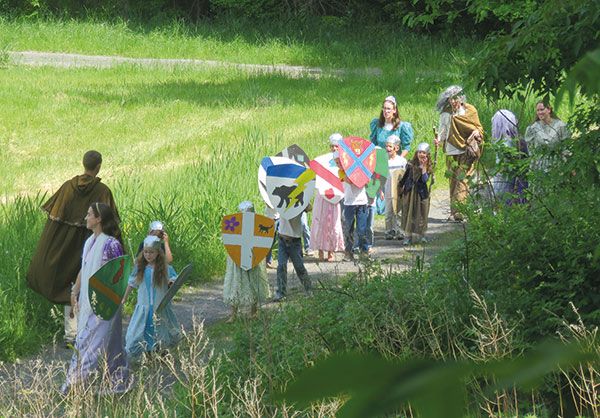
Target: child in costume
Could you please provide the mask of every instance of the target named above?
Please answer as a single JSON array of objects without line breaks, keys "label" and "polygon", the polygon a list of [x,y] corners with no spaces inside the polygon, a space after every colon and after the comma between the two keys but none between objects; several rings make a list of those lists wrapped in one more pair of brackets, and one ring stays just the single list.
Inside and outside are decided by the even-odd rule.
[{"label": "child in costume", "polygon": [[[329,202],[319,193],[315,193],[312,220],[310,241],[311,249],[318,251],[319,260],[324,261],[334,261],[334,252],[343,251],[344,247],[341,210],[340,204],[333,204]],[[332,153],[337,150],[338,142],[342,139],[342,135],[338,133],[334,133],[329,138],[330,148]],[[327,250],[327,259],[323,254]]]},{"label": "child in costume", "polygon": [[[302,233],[302,228],[301,214],[289,220],[281,216],[279,228],[277,279],[277,289],[274,301],[279,301],[287,295],[287,265],[288,259],[291,259],[297,275],[305,290],[306,295],[310,292],[311,286],[311,281],[303,262],[302,253],[302,243],[301,239]],[[311,210],[310,202],[305,210]]]},{"label": "child in costume", "polygon": [[[236,318],[240,306],[250,306],[250,316],[254,317],[257,312],[258,305],[265,302],[270,296],[270,289],[265,266],[265,260],[261,261],[258,265],[246,271],[240,267],[227,254],[226,267],[226,272],[223,289],[223,296],[224,302],[232,306],[231,316],[227,322],[232,323]],[[244,201],[239,204],[238,209],[242,212],[255,212],[252,202]]]},{"label": "child in costume", "polygon": [[430,153],[430,147],[428,143],[420,143],[413,158],[407,165],[405,173],[402,178],[398,183],[398,195],[401,200],[402,204],[401,227],[405,230],[406,237],[402,244],[407,245],[411,243],[413,234],[423,243],[427,241],[424,235],[427,229],[430,203],[429,194],[427,183],[432,173],[432,163]]},{"label": "child in costume", "polygon": [[385,240],[398,239],[402,239],[403,235],[400,230],[398,213],[394,211],[394,203],[392,193],[393,173],[397,170],[405,171],[407,160],[398,154],[400,147],[400,138],[395,135],[390,135],[387,139],[386,146],[386,150],[388,154],[388,160],[389,172],[387,181],[385,185],[384,195],[385,201]]},{"label": "child in costume", "polygon": [[[366,186],[358,187],[352,184],[345,172],[340,168],[339,173],[344,189],[344,206],[343,204],[344,220],[343,224],[344,232],[345,252],[344,261],[353,261],[354,257],[354,229],[356,225],[358,240],[357,250],[366,256],[369,252],[368,237],[369,207],[369,199],[366,192]],[[334,159],[339,160],[337,150],[334,154]]]},{"label": "child in costume", "polygon": [[159,314],[154,313],[156,309],[171,285],[177,277],[176,272],[166,261],[159,237],[154,235],[148,235],[143,243],[143,251],[136,259],[134,268],[129,278],[128,286],[122,300],[123,304],[133,289],[138,287],[137,303],[126,333],[126,352],[134,359],[145,352],[148,356],[153,351],[171,346],[177,343],[181,337],[178,322],[175,316],[170,301]]},{"label": "child in costume", "polygon": [[[148,232],[147,236],[156,236],[163,241],[161,244],[161,248],[165,255],[165,260],[169,265],[173,260],[173,256],[169,245],[168,238],[163,222],[159,221],[152,221],[149,226]],[[136,257],[142,252],[143,248],[143,241],[139,245]]]}]

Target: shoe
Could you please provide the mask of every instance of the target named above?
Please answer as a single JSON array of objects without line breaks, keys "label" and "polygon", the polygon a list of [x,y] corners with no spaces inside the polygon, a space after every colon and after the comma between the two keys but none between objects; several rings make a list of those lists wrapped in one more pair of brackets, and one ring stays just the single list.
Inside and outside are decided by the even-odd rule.
[{"label": "shoe", "polygon": [[385,236],[385,240],[393,240],[394,238],[394,237],[393,233],[387,233],[386,231]]},{"label": "shoe", "polygon": [[411,242],[410,238],[406,238],[402,243],[402,245],[403,245],[407,246],[411,244]]},{"label": "shoe", "polygon": [[399,240],[399,241],[404,239],[405,237],[403,233],[399,232],[396,236],[396,239]]},{"label": "shoe", "polygon": [[303,255],[305,257],[313,257],[315,255],[314,251],[310,250],[306,251],[305,251]]},{"label": "shoe", "polygon": [[420,242],[423,243],[427,243],[428,241],[426,237],[421,237]]},{"label": "shoe", "polygon": [[353,261],[354,259],[353,260],[353,255],[349,253],[345,253],[345,254],[342,261]]},{"label": "shoe", "polygon": [[283,301],[286,297],[285,295],[280,295],[282,294],[277,293],[273,299],[274,302],[279,302]]}]

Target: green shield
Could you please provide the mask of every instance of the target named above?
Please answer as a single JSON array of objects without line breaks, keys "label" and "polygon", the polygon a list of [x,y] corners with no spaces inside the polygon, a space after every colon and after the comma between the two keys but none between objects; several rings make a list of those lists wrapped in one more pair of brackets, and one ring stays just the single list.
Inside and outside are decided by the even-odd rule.
[{"label": "green shield", "polygon": [[89,278],[88,295],[93,312],[100,318],[104,320],[110,320],[114,315],[120,306],[127,287],[128,279],[132,269],[132,258],[128,254],[111,260],[105,264]]},{"label": "green shield", "polygon": [[382,148],[377,147],[376,149],[377,157],[376,162],[376,166],[373,175],[369,181],[366,186],[366,192],[369,198],[376,198],[380,190],[383,191],[389,173],[388,158],[388,154],[386,150]]}]

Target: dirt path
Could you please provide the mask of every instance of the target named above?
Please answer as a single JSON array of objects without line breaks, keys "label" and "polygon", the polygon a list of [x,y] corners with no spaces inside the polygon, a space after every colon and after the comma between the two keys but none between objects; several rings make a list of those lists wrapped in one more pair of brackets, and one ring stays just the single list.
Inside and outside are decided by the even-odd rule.
[{"label": "dirt path", "polygon": [[287,75],[291,77],[307,77],[316,78],[326,75],[343,75],[347,74],[360,75],[381,75],[383,70],[376,68],[368,68],[359,70],[351,69],[325,69],[317,67],[294,66],[282,64],[267,65],[235,63],[196,59],[169,59],[135,58],[116,56],[106,56],[28,51],[7,51],[6,53],[12,63],[18,65],[41,66],[49,66],[71,68],[89,67],[98,68],[109,68],[121,65],[137,65],[147,68],[167,68],[182,67],[209,68],[222,67],[260,73],[278,73]]},{"label": "dirt path", "polygon": [[[429,227],[427,235],[429,242],[424,245],[403,246],[400,241],[388,241],[384,239],[383,217],[376,217],[375,230],[375,252],[372,259],[381,261],[388,269],[401,270],[413,267],[415,255],[424,256],[426,261],[440,251],[447,242],[443,237],[446,233],[460,228],[458,224],[444,222],[449,213],[449,203],[447,190],[437,190],[432,193],[432,200],[429,219]],[[192,287],[183,288],[173,302],[175,314],[186,331],[192,330],[194,316],[201,319],[207,327],[229,316],[230,308],[222,301],[223,282],[218,282]],[[341,261],[343,254],[337,253],[335,262],[319,262],[313,257],[305,257],[305,265],[316,286],[317,279],[325,280],[357,271],[359,267],[353,262]],[[15,362],[10,368],[13,373],[25,373],[41,361],[61,361],[68,362],[72,354],[71,350],[60,344],[48,344],[38,354]],[[288,287],[291,298],[297,293],[301,293],[301,286],[293,270],[292,266],[288,264]],[[269,269],[268,273],[273,295],[276,288],[276,270]],[[124,318],[123,330],[124,335],[130,318],[128,316]],[[6,371],[1,371],[0,379],[8,377]],[[272,306],[274,302],[268,301],[265,307]]]}]

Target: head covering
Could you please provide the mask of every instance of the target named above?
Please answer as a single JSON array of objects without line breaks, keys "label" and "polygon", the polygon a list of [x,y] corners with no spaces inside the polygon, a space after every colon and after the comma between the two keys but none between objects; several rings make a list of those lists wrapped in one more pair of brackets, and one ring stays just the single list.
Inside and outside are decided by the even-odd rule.
[{"label": "head covering", "polygon": [[253,203],[249,201],[242,201],[238,206],[238,210],[239,210],[242,212],[249,212],[254,213],[255,211]]},{"label": "head covering", "polygon": [[387,137],[386,143],[391,143],[395,146],[401,145],[400,144],[401,140],[400,139],[397,135],[391,135]]},{"label": "head covering", "polygon": [[492,118],[492,137],[496,139],[516,139],[519,135],[518,126],[518,122],[517,118],[514,113],[506,109],[502,109],[497,111]]},{"label": "head covering", "polygon": [[329,141],[330,145],[334,145],[337,146],[340,141],[342,141],[343,138],[341,134],[339,133],[334,133],[329,136]]},{"label": "head covering", "polygon": [[466,97],[463,92],[463,88],[457,85],[452,85],[442,92],[438,98],[436,105],[436,112],[440,113],[444,112],[450,105],[449,99],[459,94],[459,98],[463,103],[466,102]]},{"label": "head covering", "polygon": [[397,107],[397,103],[396,99],[393,95],[389,95],[383,100],[385,101],[389,101],[393,103],[395,107]]},{"label": "head covering", "polygon": [[426,142],[422,142],[424,143],[420,143],[417,148],[417,152],[420,151],[422,151],[428,154],[430,153],[430,145]]},{"label": "head covering", "polygon": [[159,231],[163,232],[165,231],[164,224],[160,221],[152,221],[150,224],[148,231],[148,233],[152,232],[153,231]]},{"label": "head covering", "polygon": [[148,235],[144,240],[143,244],[144,248],[150,248],[157,249],[157,250],[161,248],[161,244],[160,239],[156,236],[152,235]]}]

